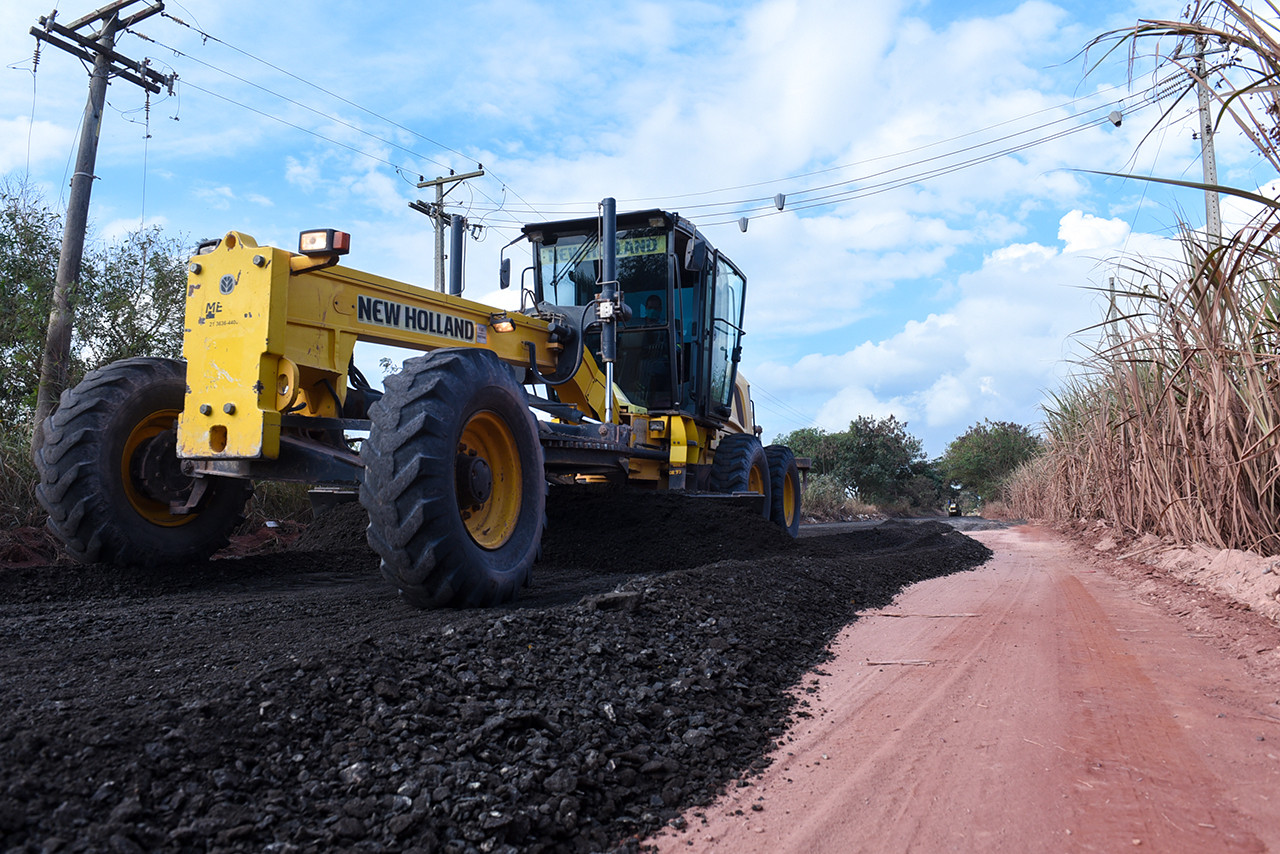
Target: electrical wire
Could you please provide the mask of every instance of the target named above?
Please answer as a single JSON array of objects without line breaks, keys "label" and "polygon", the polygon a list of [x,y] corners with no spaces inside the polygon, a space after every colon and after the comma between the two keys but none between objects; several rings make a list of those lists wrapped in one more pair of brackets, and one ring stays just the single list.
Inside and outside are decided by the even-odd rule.
[{"label": "electrical wire", "polygon": [[[748,200],[762,203],[755,207],[742,209],[743,200],[715,204],[693,205],[694,209],[702,208],[731,207],[735,208],[732,218],[708,221],[699,225],[706,227],[735,223],[741,215],[754,214],[756,219],[819,207],[826,207],[839,203],[881,194],[907,185],[948,175],[984,163],[1098,127],[1110,121],[1106,116],[1091,121],[961,161],[872,184],[865,184],[868,180],[887,176],[942,159],[982,148],[993,143],[1014,138],[1025,134],[1011,134],[995,140],[927,158],[832,184],[788,194],[788,203],[785,210],[777,210],[771,199]],[[846,191],[807,198],[797,204],[791,202],[793,198],[821,190],[859,185]],[[1130,112],[1136,112],[1151,105],[1155,101],[1148,99],[1130,106]],[[1049,128],[1062,122],[1057,120],[1027,131]],[[582,218],[590,215],[584,212]]]},{"label": "electrical wire", "polygon": [[[787,193],[787,211],[803,210],[845,200],[873,195],[922,180],[939,177],[1004,156],[1018,153],[1038,145],[1101,126],[1111,120],[1105,116],[1056,132],[938,169],[921,172],[893,181],[870,185],[846,192],[808,198],[808,204],[795,204],[797,200],[804,201],[805,195],[827,189],[857,184],[986,147],[1000,142],[1018,138],[1037,131],[1048,129],[1077,117],[1071,116],[1053,120],[1025,130],[883,170],[828,184]],[[774,216],[786,212],[776,210],[773,199],[765,197],[753,199],[739,199],[723,202],[682,206],[682,210],[734,209],[734,219],[704,223],[709,226],[736,222],[739,215],[764,211],[768,212],[755,217]],[[1155,103],[1155,87],[1149,87],[1140,93],[1143,99],[1125,108],[1131,115]],[[1120,102],[1114,101],[1087,112],[1095,112]],[[861,162],[870,162],[900,155],[896,153]],[[951,139],[959,139],[973,134],[965,134]],[[742,209],[748,203],[757,207]],[[918,151],[931,146],[923,146],[911,151]],[[590,216],[584,211],[579,216]],[[627,200],[631,202],[652,200]],[[686,197],[665,197],[671,199]],[[701,193],[688,196],[706,195]]]},{"label": "electrical wire", "polygon": [[[802,427],[809,427],[814,425],[815,419],[809,415],[797,409],[766,390],[753,380],[751,384],[752,396],[756,404]],[[758,392],[760,398],[755,397]]]},{"label": "electrical wire", "polygon": [[[352,107],[378,120],[404,131],[421,140],[470,161],[474,160],[456,149],[365,107],[343,96],[259,57],[182,20],[162,11],[163,16],[197,33],[206,41],[213,41],[303,84]],[[541,215],[535,207],[527,202],[512,188],[491,170],[485,171],[502,185],[503,189],[507,189],[530,210]],[[429,162],[446,169],[450,167],[424,155],[402,149]],[[229,72],[206,63],[202,63],[215,70],[233,77]],[[403,148],[388,140],[381,140],[388,144]],[[270,93],[278,97],[285,98],[277,93]],[[336,121],[342,121],[331,116],[326,116]],[[365,131],[352,127],[363,133]],[[298,103],[286,98],[292,103]],[[188,54],[181,54],[192,58]],[[487,194],[480,191],[487,198]]]},{"label": "electrical wire", "polygon": [[[830,206],[836,203],[864,198],[923,181],[946,176],[974,166],[1024,151],[1035,146],[1054,141],[1094,128],[1108,121],[1104,118],[1086,124],[1065,130],[1020,145],[1007,147],[956,163],[907,175],[899,178],[874,184],[860,186],[855,189],[811,198],[802,203],[788,206],[789,211],[797,211]],[[771,204],[738,211],[739,215],[754,214],[757,219],[779,215],[786,212],[775,209]],[[708,222],[706,226],[729,224],[738,220],[734,218]],[[868,177],[880,177],[896,170],[887,170]],[[846,186],[857,182],[850,181],[835,186]]]},{"label": "electrical wire", "polygon": [[[788,192],[788,210],[793,212],[863,198],[923,180],[932,179],[1101,125],[1103,118],[937,169],[923,171],[889,181],[868,185],[864,182],[985,148],[998,143],[1027,136],[1079,118],[1079,114],[1064,117],[978,143],[850,179]],[[640,198],[626,201],[634,203],[691,199],[742,189],[771,186],[831,173],[896,157],[921,152],[1075,105],[1123,88],[1116,86],[981,128],[911,149],[782,178],[674,196]],[[199,34],[205,42],[212,41],[422,140],[461,157],[467,156],[451,147],[366,108],[326,88],[301,77],[167,13],[162,15]],[[298,101],[145,35],[134,33],[178,55],[421,160],[448,168],[430,157],[328,113]],[[585,203],[531,204],[506,183],[501,181],[503,196],[499,202],[477,187],[476,191],[494,206],[467,205],[468,212],[481,211],[483,223],[502,230],[503,225],[520,226],[521,221],[490,218],[507,209],[506,196],[507,190],[529,210],[540,215],[540,208],[577,207]],[[391,167],[400,175],[416,171],[204,88],[188,82],[192,88]],[[756,214],[755,218],[777,215],[782,211],[770,210],[772,198],[750,198],[681,206],[692,210],[734,210],[734,218],[705,223],[709,226],[735,222],[741,215]],[[1131,112],[1168,95],[1169,84],[1182,75],[1170,75],[1136,94],[1144,100],[1125,109]],[[1132,94],[1086,110],[1086,114],[1124,103]],[[857,184],[858,188],[820,196],[810,194]],[[488,169],[487,173],[497,180],[501,180]]]},{"label": "electrical wire", "polygon": [[[735,187],[703,191],[675,196],[642,198],[627,201],[631,203],[641,203],[695,198],[733,190],[773,185],[843,170],[856,166],[926,150],[963,139],[1046,113],[1064,109],[1122,88],[1117,86],[1086,95],[1046,108],[943,140],[936,141],[902,152],[884,155],[853,163],[823,169],[784,178],[746,184]],[[357,109],[377,119],[407,132],[424,141],[462,157],[467,156],[451,147],[366,108],[326,88],[282,68],[182,20],[166,13],[161,13],[177,23],[200,34],[205,41],[213,41],[278,72]],[[444,165],[429,157],[322,111],[304,104],[190,55],[170,45],[155,42],[160,46],[216,71],[339,124],[421,159],[443,167]],[[970,150],[975,150],[1005,140],[1035,132],[1069,120],[1074,117],[1064,117],[1041,125],[951,152],[938,155],[896,168],[901,169],[940,159],[945,159]],[[528,201],[490,170],[486,172],[501,182],[504,195],[507,190],[529,210],[541,216],[541,208],[570,207],[585,206],[581,203],[533,204]],[[745,204],[764,204],[768,199],[740,199],[732,201],[700,205],[696,204],[682,206],[687,209],[740,207]],[[872,175],[792,192],[788,195],[801,195],[865,180],[869,177],[876,177],[884,173],[874,173]],[[493,204],[494,208],[468,208],[468,214],[477,209],[484,213],[496,213],[506,208],[505,198],[500,203],[480,189],[479,193]],[[1123,98],[1110,101],[1099,107],[1092,108],[1089,112],[1110,107],[1123,102]],[[384,159],[374,157],[382,162],[392,166],[399,173],[410,171],[405,167],[397,167]],[[322,139],[333,143],[328,137],[312,133]],[[1051,136],[1042,141],[1050,141],[1058,137]],[[793,205],[793,210],[806,208]],[[755,208],[742,213],[765,209]],[[284,122],[293,128],[299,126]],[[344,145],[350,150],[359,150]],[[256,110],[261,115],[266,115]]]},{"label": "electrical wire", "polygon": [[[1065,102],[947,138],[923,144],[914,148],[790,176],[711,190],[667,196],[648,197],[624,200],[629,204],[672,201],[758,187],[775,185],[865,165],[887,159],[912,154],[993,130],[1040,115],[1070,107],[1082,101],[1123,88],[1120,84]],[[1129,98],[1137,96],[1145,97],[1154,87],[1149,87],[1125,98],[1116,99],[1089,109],[1086,113],[1121,105]],[[563,203],[544,203],[542,207],[563,207],[582,208],[590,206],[594,202],[567,202]],[[1079,116],[1079,113],[1019,132],[1026,133]],[[694,208],[699,206],[678,205],[682,208]]]},{"label": "electrical wire", "polygon": [[253,54],[214,36],[163,11],[162,15],[180,25],[199,33],[204,40],[218,43],[229,49],[344,103],[371,116],[407,132],[420,139],[469,161],[474,161],[470,157],[443,143],[425,136],[419,132],[378,114],[334,92],[258,57]]},{"label": "electrical wire", "polygon": [[[311,106],[190,54],[178,48],[137,32],[129,30],[135,35],[175,54],[306,111],[424,161],[445,169],[451,169],[448,165],[386,137],[382,136],[332,114]],[[178,19],[174,19],[204,36],[263,64],[386,123],[410,133],[427,142],[464,157],[461,153],[330,91],[266,61],[260,59],[245,51],[182,22]],[[406,174],[420,174],[420,169],[406,166],[394,167],[403,178]],[[477,187],[477,191],[495,206],[502,204]],[[326,137],[320,136],[327,141],[331,141]]]},{"label": "electrical wire", "polygon": [[[930,157],[914,161],[910,164],[869,174],[856,179],[832,183],[799,191],[787,195],[797,196],[841,186],[846,186],[854,181],[860,181],[883,176],[913,166],[917,166],[977,150],[1040,130],[1046,129],[1077,117],[1072,116],[1058,119],[1038,126]],[[1057,139],[1065,135],[1098,126],[1110,119],[1103,117],[1082,125],[1077,125],[1067,131],[1032,141],[1030,145],[1007,148],[997,154],[998,156]],[[725,203],[718,206],[727,206],[766,202],[772,203],[771,199],[759,198]],[[707,207],[694,205],[688,208]],[[888,157],[897,155],[884,155]]]},{"label": "electrical wire", "polygon": [[28,178],[30,177],[30,165],[37,100],[37,72],[39,64],[42,43],[37,39],[33,55],[30,72],[32,77],[32,102],[28,128],[26,158],[24,175]]},{"label": "electrical wire", "polygon": [[[145,227],[145,216],[149,147],[149,142],[151,138],[150,127],[150,115],[151,109],[150,92],[146,90],[144,137],[144,147],[142,169],[141,194],[141,208],[139,228],[140,233]],[[143,260],[145,276],[145,246]]]},{"label": "electrical wire", "polygon": [[384,137],[367,130],[331,114],[310,106],[245,78],[239,75],[193,56],[177,48],[138,33],[133,33],[139,37],[152,42],[160,47],[171,51],[175,54],[288,103],[382,143],[442,168],[449,168],[447,165]]},{"label": "electrical wire", "polygon": [[183,86],[190,88],[291,128],[313,136],[321,140],[369,158],[397,170],[407,168],[398,165],[384,158],[351,145],[332,138],[313,130],[306,128],[233,99],[229,97],[200,86],[189,81],[184,81]]}]

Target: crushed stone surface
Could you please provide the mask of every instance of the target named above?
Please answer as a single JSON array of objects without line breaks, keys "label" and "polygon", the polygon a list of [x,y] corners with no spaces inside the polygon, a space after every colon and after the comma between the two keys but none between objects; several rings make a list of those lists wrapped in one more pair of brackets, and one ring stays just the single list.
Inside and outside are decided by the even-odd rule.
[{"label": "crushed stone surface", "polygon": [[480,611],[415,611],[383,580],[363,538],[364,521],[359,505],[342,506],[314,523],[287,551],[150,571],[64,564],[0,570],[0,851],[272,851],[574,852],[633,850],[657,828],[762,768],[795,711],[794,684],[828,656],[828,643],[861,610],[885,606],[907,584],[976,567],[991,551],[943,523],[888,522],[868,529],[792,541],[771,524],[724,503],[575,489],[551,494],[544,550],[531,587],[511,606]]}]

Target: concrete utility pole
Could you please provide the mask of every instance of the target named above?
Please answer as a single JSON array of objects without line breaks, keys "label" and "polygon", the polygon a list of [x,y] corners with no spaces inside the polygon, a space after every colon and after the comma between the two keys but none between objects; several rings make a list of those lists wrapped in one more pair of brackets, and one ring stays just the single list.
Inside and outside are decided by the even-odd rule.
[{"label": "concrete utility pole", "polygon": [[[469,178],[480,177],[486,174],[481,166],[477,171],[461,174],[454,174],[428,181],[422,181],[417,184],[417,188],[436,187],[436,197],[434,205],[419,201],[410,203],[410,207],[431,217],[435,227],[435,262],[434,289],[439,292],[445,292],[445,255],[444,230],[448,219],[443,209],[444,196],[460,182]],[[453,185],[446,191],[445,184]]]},{"label": "concrete utility pole", "polygon": [[[1203,180],[1206,185],[1218,185],[1213,139],[1214,132],[1211,111],[1211,95],[1206,77],[1205,52],[1205,40],[1203,36],[1195,35],[1197,90],[1200,120],[1200,136],[1202,151]],[[1221,245],[1222,226],[1219,202],[1219,195],[1216,191],[1205,189],[1206,230],[1210,252]]]},{"label": "concrete utility pole", "polygon": [[[39,449],[42,423],[52,412],[57,399],[67,382],[72,327],[69,294],[80,275],[96,157],[107,88],[110,76],[115,75],[155,93],[164,85],[171,92],[176,75],[163,76],[141,63],[123,57],[114,50],[116,36],[121,31],[164,10],[163,2],[158,2],[132,15],[122,18],[122,10],[138,0],[117,0],[65,26],[56,23],[57,11],[39,19],[40,26],[30,29],[33,36],[93,64],[88,99],[83,120],[64,229],[38,389],[32,444],[33,451]],[[97,32],[87,36],[77,31],[100,22],[101,26]]]}]

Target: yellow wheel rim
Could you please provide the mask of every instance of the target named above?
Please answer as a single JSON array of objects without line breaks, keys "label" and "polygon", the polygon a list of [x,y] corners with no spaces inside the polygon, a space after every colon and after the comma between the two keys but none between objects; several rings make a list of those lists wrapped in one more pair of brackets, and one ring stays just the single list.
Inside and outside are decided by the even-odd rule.
[{"label": "yellow wheel rim", "polygon": [[762,471],[760,467],[752,466],[750,470],[748,482],[748,491],[755,494],[759,494],[763,495],[765,492],[765,483],[767,476],[767,472]]},{"label": "yellow wheel rim", "polygon": [[496,413],[487,410],[475,414],[464,427],[458,446],[459,457],[477,458],[487,464],[491,477],[491,489],[483,501],[463,507],[464,498],[459,494],[460,513],[469,535],[481,547],[492,550],[499,548],[510,540],[518,523],[521,507],[522,472],[520,456],[511,430]]},{"label": "yellow wheel rim", "polygon": [[782,501],[782,505],[785,527],[790,528],[795,519],[797,507],[796,494],[796,485],[793,479],[789,476],[784,476],[782,484],[783,490]]},{"label": "yellow wheel rim", "polygon": [[179,410],[160,410],[141,420],[132,430],[125,442],[122,454],[120,470],[126,498],[137,513],[153,524],[168,527],[178,527],[196,519],[196,514],[173,515],[168,504],[151,497],[139,489],[133,478],[133,462],[137,454],[144,449],[145,445],[163,432],[175,429],[179,416]]}]

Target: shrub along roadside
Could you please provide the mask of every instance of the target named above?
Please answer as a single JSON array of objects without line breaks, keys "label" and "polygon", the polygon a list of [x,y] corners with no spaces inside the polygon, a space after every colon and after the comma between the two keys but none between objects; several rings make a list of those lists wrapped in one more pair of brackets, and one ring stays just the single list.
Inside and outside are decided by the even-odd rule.
[{"label": "shrub along roadside", "polygon": [[0,424],[0,530],[42,524],[44,515],[35,498],[35,486],[38,480],[30,454],[30,429],[8,424]]},{"label": "shrub along roadside", "polygon": [[829,474],[810,475],[803,493],[803,502],[802,509],[804,518],[822,521],[846,521],[879,514],[878,508],[863,503],[849,496],[847,489],[836,476]]}]

